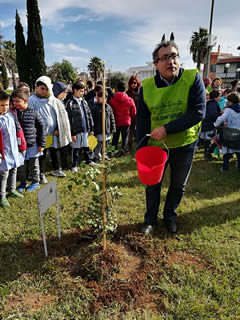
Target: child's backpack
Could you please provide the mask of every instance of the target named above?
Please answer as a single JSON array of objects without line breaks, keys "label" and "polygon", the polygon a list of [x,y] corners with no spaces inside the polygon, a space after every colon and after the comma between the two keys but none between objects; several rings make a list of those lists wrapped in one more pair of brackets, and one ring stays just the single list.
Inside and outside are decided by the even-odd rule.
[{"label": "child's backpack", "polygon": [[219,144],[221,144],[224,146],[234,149],[240,149],[240,130],[235,128],[222,127],[218,127],[217,129],[218,139]]}]

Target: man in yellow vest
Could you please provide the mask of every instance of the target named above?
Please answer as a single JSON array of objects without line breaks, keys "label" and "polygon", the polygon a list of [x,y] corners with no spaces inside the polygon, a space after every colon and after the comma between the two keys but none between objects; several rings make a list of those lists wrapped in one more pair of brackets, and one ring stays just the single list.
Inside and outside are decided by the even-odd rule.
[{"label": "man in yellow vest", "polygon": [[[164,223],[168,232],[173,234],[177,232],[176,218],[177,214],[176,212],[185,191],[185,187],[191,170],[196,143],[198,139],[200,122],[204,119],[206,105],[204,84],[197,70],[186,70],[180,68],[179,55],[179,51],[172,34],[169,41],[165,40],[165,35],[152,53],[153,61],[158,73],[153,77],[144,80],[140,93],[137,111],[136,124],[136,135],[137,149],[146,146],[147,144],[165,148],[162,142],[167,146],[169,154],[165,169],[169,165],[171,170],[170,177],[170,183],[163,212]],[[146,187],[146,205],[147,209],[144,218],[144,224],[141,231],[145,234],[151,233],[154,227],[157,223],[160,200],[160,196],[162,181],[158,184]],[[145,138],[147,134],[151,135],[149,140]]]}]

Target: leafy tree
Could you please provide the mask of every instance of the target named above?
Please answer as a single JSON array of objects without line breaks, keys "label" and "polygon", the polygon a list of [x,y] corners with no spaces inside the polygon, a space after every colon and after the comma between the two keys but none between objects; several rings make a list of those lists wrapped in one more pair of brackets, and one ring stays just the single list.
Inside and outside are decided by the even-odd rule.
[{"label": "leafy tree", "polygon": [[61,64],[57,62],[52,65],[49,69],[47,73],[47,75],[52,79],[52,83],[53,82],[59,81],[69,83],[71,82],[74,83],[77,79],[77,73],[70,62],[66,60],[62,60]]},{"label": "leafy tree", "polygon": [[31,86],[31,79],[29,59],[28,57],[27,48],[25,41],[24,32],[17,9],[16,12],[16,20],[15,29],[16,49],[16,62],[18,70],[19,77],[22,82],[26,82],[27,83]]},{"label": "leafy tree", "polygon": [[57,62],[55,62],[52,66],[48,67],[47,72],[47,77],[48,75],[51,79],[53,83],[57,81],[63,81],[63,77],[61,67],[61,63]]},{"label": "leafy tree", "polygon": [[197,62],[197,67],[200,71],[201,63],[205,62],[207,54],[208,40],[208,30],[200,27],[199,30],[199,32],[193,32],[193,34],[190,41],[190,52],[192,55],[193,60],[196,64]]},{"label": "leafy tree", "polygon": [[27,9],[28,31],[27,48],[30,65],[31,75],[32,87],[39,76],[46,74],[46,66],[44,60],[44,46],[40,16],[37,0],[27,0]]},{"label": "leafy tree", "polygon": [[121,82],[127,83],[128,78],[125,73],[117,72],[113,72],[115,73],[107,74],[107,85],[112,88],[116,88],[118,83]]},{"label": "leafy tree", "polygon": [[91,58],[87,67],[90,72],[91,77],[94,79],[94,80],[96,84],[97,79],[100,78],[102,70],[103,70],[103,66],[102,62],[100,58],[96,56],[95,56]]}]

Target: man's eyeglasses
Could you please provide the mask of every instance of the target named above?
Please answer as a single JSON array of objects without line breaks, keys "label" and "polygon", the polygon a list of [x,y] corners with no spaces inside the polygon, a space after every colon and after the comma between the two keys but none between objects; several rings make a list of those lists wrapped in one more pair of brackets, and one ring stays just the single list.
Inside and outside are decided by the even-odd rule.
[{"label": "man's eyeglasses", "polygon": [[165,55],[160,58],[157,59],[157,63],[160,59],[160,61],[165,62],[169,62],[167,61],[172,60],[176,61],[179,57],[179,54],[176,54],[174,53],[170,55]]}]

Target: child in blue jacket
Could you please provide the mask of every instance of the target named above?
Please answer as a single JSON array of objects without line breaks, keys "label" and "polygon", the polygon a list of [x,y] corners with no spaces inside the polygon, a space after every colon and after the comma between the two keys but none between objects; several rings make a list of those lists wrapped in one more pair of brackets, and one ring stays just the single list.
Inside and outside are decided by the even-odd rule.
[{"label": "child in blue jacket", "polygon": [[8,185],[8,196],[11,197],[21,198],[24,196],[16,191],[16,182],[17,168],[22,165],[24,161],[24,157],[19,151],[17,136],[16,122],[15,115],[9,112],[9,102],[10,98],[8,94],[4,91],[0,91],[0,128],[2,132],[2,136],[4,151],[4,159],[0,157],[0,207],[5,208],[11,207],[6,197],[6,190]]},{"label": "child in blue jacket", "polygon": [[[233,92],[227,96],[227,102],[228,106],[225,108],[224,112],[221,116],[217,118],[216,122],[214,123],[215,127],[220,127],[218,126],[223,125],[229,128],[233,128],[238,129],[240,130],[240,94],[236,92]],[[236,153],[237,159],[237,165],[239,173],[240,171],[240,149],[234,149],[223,145],[222,149],[223,157],[223,165],[222,163],[221,171],[227,171],[229,168],[229,161],[232,157],[233,154]]]}]

